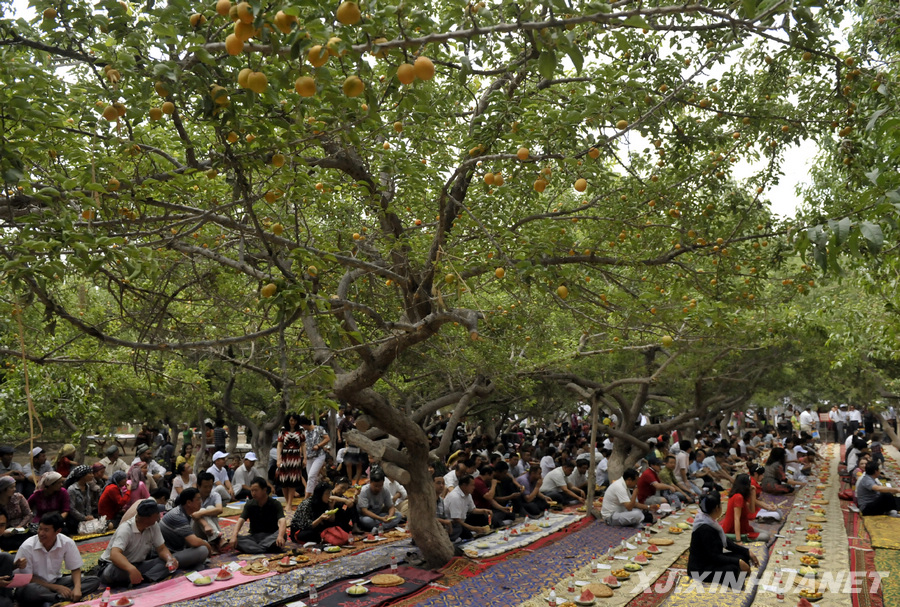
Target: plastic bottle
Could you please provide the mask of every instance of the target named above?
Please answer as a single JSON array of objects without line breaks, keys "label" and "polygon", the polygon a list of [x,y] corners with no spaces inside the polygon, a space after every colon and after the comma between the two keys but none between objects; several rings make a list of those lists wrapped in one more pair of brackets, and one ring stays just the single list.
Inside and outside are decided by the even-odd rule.
[{"label": "plastic bottle", "polygon": [[597,558],[593,558],[591,562],[591,570],[592,574],[597,574],[598,572],[598,565]]},{"label": "plastic bottle", "polygon": [[571,573],[569,581],[567,590],[569,594],[573,594],[576,592],[575,575],[574,573],[575,572]]},{"label": "plastic bottle", "polygon": [[99,607],[109,607],[110,599],[110,587],[106,587],[105,591],[104,591],[100,600]]},{"label": "plastic bottle", "polygon": [[308,598],[310,606],[314,606],[318,605],[318,593],[315,584],[310,584]]},{"label": "plastic bottle", "polygon": [[397,565],[396,556],[391,556],[391,562],[390,569],[392,574],[396,574],[398,569]]},{"label": "plastic bottle", "polygon": [[557,599],[556,595],[555,590],[552,589],[549,594],[548,599],[548,605],[551,607],[556,607],[557,603]]}]

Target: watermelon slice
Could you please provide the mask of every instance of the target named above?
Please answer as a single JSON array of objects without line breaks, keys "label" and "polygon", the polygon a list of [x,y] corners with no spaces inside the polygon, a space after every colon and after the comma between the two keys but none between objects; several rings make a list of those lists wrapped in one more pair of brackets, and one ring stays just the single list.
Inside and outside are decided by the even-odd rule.
[{"label": "watermelon slice", "polygon": [[579,598],[579,602],[589,602],[593,601],[595,597],[591,591],[587,589],[584,589]]},{"label": "watermelon slice", "polygon": [[604,583],[609,584],[617,585],[620,581],[613,575],[609,575],[604,578]]},{"label": "watermelon slice", "polygon": [[369,540],[375,540],[375,536],[372,534],[367,534],[366,539]]},{"label": "watermelon slice", "polygon": [[650,561],[649,560],[646,556],[642,555],[638,555],[633,558],[633,562],[640,564],[646,564]]},{"label": "watermelon slice", "polygon": [[658,546],[654,545],[650,545],[647,551],[654,554],[660,553],[662,552],[660,548]]},{"label": "watermelon slice", "polygon": [[281,564],[286,566],[290,564],[290,556],[284,556],[280,561]]}]

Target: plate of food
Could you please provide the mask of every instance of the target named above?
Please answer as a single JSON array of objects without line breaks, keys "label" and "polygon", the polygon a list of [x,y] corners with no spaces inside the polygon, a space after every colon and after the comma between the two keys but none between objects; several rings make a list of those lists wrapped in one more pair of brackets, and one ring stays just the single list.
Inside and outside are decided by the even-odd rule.
[{"label": "plate of food", "polygon": [[671,534],[681,534],[685,531],[684,530],[677,526],[670,526],[667,531]]},{"label": "plate of food", "polygon": [[621,581],[629,579],[631,574],[623,568],[624,569],[616,569],[611,571],[611,574],[616,577],[617,580]]},{"label": "plate of food", "polygon": [[385,587],[389,587],[402,585],[405,581],[404,578],[394,574],[379,574],[371,577],[371,582],[374,586]]},{"label": "plate of food", "polygon": [[225,569],[220,569],[216,574],[215,581],[225,581],[229,580],[233,578],[233,574],[229,571]]},{"label": "plate of food", "polygon": [[204,586],[212,584],[213,582],[212,578],[208,576],[203,576],[193,579],[192,583],[197,586]]},{"label": "plate of food", "polygon": [[380,541],[382,538],[379,537],[372,534],[368,534],[362,541],[365,543],[372,543]]},{"label": "plate of food", "polygon": [[820,574],[815,568],[808,566],[804,565],[798,569],[798,575],[805,577],[816,577]]},{"label": "plate of food", "polygon": [[120,598],[110,602],[110,605],[114,607],[129,607],[135,603],[132,599],[125,597],[120,597]]},{"label": "plate of food", "polygon": [[632,558],[632,562],[636,563],[640,565],[645,565],[649,563],[649,561],[653,556],[645,551],[640,551],[636,556]]},{"label": "plate of food", "polygon": [[623,569],[629,572],[636,572],[642,570],[642,566],[636,562],[630,562],[623,565]]},{"label": "plate of food", "polygon": [[821,535],[819,534],[813,534],[807,533],[806,538],[807,543],[815,541],[816,542],[820,542],[821,540]]},{"label": "plate of food", "polygon": [[800,597],[810,602],[817,602],[823,598],[823,593],[819,592],[815,592],[807,589],[801,589],[799,593]]},{"label": "plate of food", "polygon": [[478,542],[474,544],[475,547],[479,549],[487,549],[491,547],[490,543],[481,541],[483,542]]},{"label": "plate of food", "polygon": [[338,546],[326,546],[323,550],[324,552],[329,553],[335,553],[340,552],[341,548]]},{"label": "plate of food", "polygon": [[693,526],[685,522],[680,522],[675,525],[683,530],[690,530]]},{"label": "plate of food", "polygon": [[353,596],[360,596],[368,594],[369,590],[366,586],[358,585],[351,585],[345,590],[346,594]]},{"label": "plate of food", "polygon": [[622,585],[616,575],[609,575],[604,577],[603,582],[604,584],[613,589],[619,588]]},{"label": "plate of food", "polygon": [[[606,584],[590,583],[583,590],[590,591],[594,598],[609,598],[613,596],[613,592],[610,586]],[[618,585],[618,581],[613,578],[613,581]]]},{"label": "plate of food", "polygon": [[819,566],[819,560],[814,556],[809,555],[805,555],[800,557],[800,562],[804,565],[815,568]]},{"label": "plate of food", "polygon": [[661,554],[662,550],[655,544],[651,544],[648,548],[646,552],[647,552],[652,555]]},{"label": "plate of food", "polygon": [[518,534],[527,534],[537,532],[541,529],[536,524],[528,524],[518,529]]}]

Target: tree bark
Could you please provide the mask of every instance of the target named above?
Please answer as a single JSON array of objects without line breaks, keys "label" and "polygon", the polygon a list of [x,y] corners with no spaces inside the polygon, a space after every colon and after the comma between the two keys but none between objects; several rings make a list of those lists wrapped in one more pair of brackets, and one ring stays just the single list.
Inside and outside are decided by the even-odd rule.
[{"label": "tree bark", "polygon": [[443,525],[436,520],[436,498],[433,482],[428,473],[428,453],[426,449],[415,449],[410,452],[411,465],[409,469],[410,480],[407,486],[410,517],[407,525],[411,534],[430,568],[438,568],[447,563],[454,556],[454,549],[447,532]]}]

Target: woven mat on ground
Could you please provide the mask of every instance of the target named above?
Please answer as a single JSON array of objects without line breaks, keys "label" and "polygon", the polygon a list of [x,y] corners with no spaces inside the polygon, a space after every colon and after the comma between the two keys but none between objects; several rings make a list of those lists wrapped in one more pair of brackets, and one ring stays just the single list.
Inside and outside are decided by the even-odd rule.
[{"label": "woven mat on ground", "polygon": [[894,606],[900,605],[900,551],[894,550],[876,549],[874,552],[874,571],[883,572],[887,574],[881,577],[883,605]]},{"label": "woven mat on ground", "polygon": [[[134,607],[156,607],[172,603],[178,603],[230,588],[246,584],[255,578],[237,572],[231,580],[218,581],[206,586],[196,586],[184,577],[166,580],[140,589],[132,589],[127,591],[114,593],[111,597],[113,601],[126,597],[134,601]],[[89,602],[78,603],[73,605],[87,605],[96,606],[100,604],[100,599],[96,599]],[[200,572],[204,575],[215,576],[219,569],[212,569]]]},{"label": "woven mat on ground", "polygon": [[[537,520],[528,519],[508,529],[508,539],[504,540],[506,534],[499,530],[485,536],[472,540],[460,545],[464,553],[471,558],[483,558],[496,556],[500,554],[525,547],[540,539],[551,535],[587,516],[581,513],[563,514],[552,513],[548,517]],[[526,533],[522,533],[525,528],[538,530]]]},{"label": "woven mat on ground", "polygon": [[111,530],[101,533],[92,534],[78,535],[72,536],[71,539],[77,543],[78,542],[84,541],[96,538],[112,535],[116,530]]},{"label": "woven mat on ground", "polygon": [[492,607],[515,606],[532,597],[549,584],[555,583],[568,572],[589,564],[592,557],[634,535],[637,530],[633,528],[610,527],[598,521],[578,531],[567,534],[558,541],[534,552],[525,551],[517,558],[498,563],[489,569],[485,574],[465,581],[437,596],[427,599],[420,604],[424,607],[484,607],[488,605]]},{"label": "woven mat on ground", "polygon": [[[367,585],[369,592],[365,595],[352,597],[346,594],[346,590],[351,584],[345,580],[336,583],[318,591],[318,607],[343,607],[350,604],[354,607],[379,607],[416,592],[437,578],[440,574],[412,567],[398,567],[397,574],[406,581],[401,585],[389,587],[377,587],[371,584]],[[372,573],[377,574],[385,574],[390,573],[390,569],[384,569]],[[301,599],[305,597],[296,597]]]},{"label": "woven mat on ground", "polygon": [[318,564],[314,567],[297,569],[287,573],[263,579],[205,597],[198,599],[179,603],[179,607],[234,607],[238,605],[252,605],[256,607],[280,602],[296,594],[298,586],[307,589],[311,582],[320,588],[340,579],[352,579],[389,566],[391,562],[391,556],[395,556],[399,564],[407,558],[409,552],[417,550],[406,543],[387,545]]},{"label": "woven mat on ground", "polygon": [[[668,597],[660,604],[666,607],[746,607],[752,603],[756,595],[756,586],[748,581],[743,591],[732,591],[721,588],[714,592],[709,584],[694,583],[687,575],[681,577],[670,591]],[[760,571],[765,569],[769,556],[769,552],[766,546],[760,542],[755,542],[747,545],[760,561]]]},{"label": "woven mat on ground", "polygon": [[868,516],[862,517],[867,531],[871,539],[872,547],[876,549],[883,549],[900,550],[900,518],[895,518],[887,516]]}]

